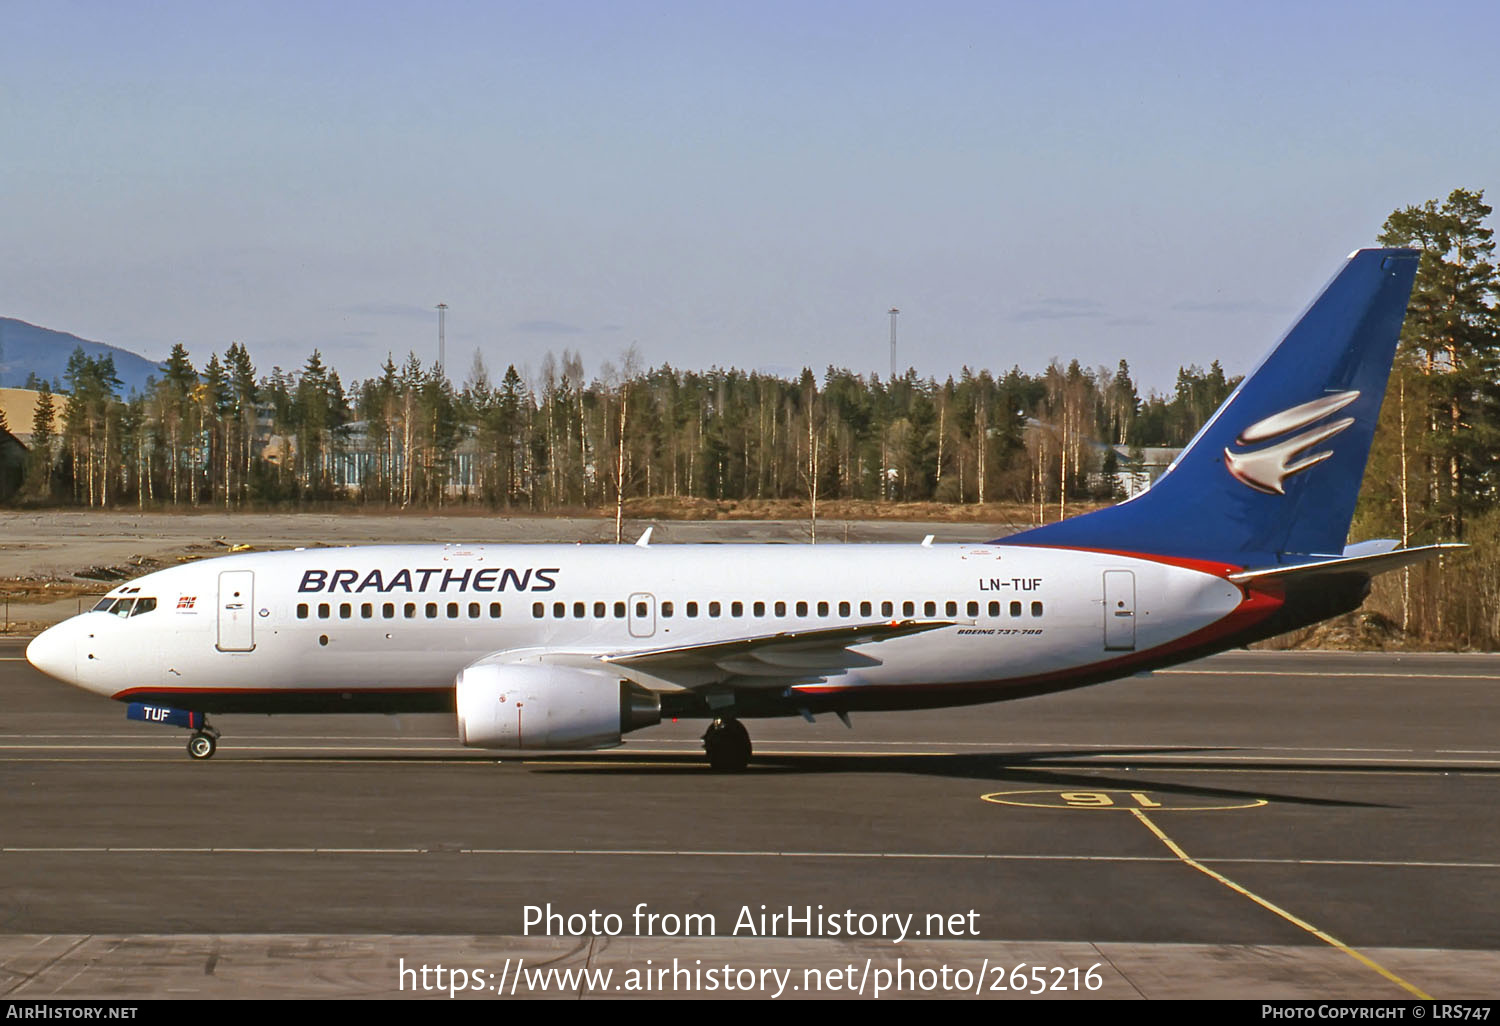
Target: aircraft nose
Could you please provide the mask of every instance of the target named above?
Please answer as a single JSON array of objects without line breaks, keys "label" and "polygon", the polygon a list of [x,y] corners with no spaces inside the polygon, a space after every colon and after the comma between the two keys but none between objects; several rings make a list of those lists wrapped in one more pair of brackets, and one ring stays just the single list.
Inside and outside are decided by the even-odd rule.
[{"label": "aircraft nose", "polygon": [[76,647],[64,624],[59,624],[47,629],[31,641],[26,650],[26,658],[35,668],[50,676],[68,683],[76,683]]}]

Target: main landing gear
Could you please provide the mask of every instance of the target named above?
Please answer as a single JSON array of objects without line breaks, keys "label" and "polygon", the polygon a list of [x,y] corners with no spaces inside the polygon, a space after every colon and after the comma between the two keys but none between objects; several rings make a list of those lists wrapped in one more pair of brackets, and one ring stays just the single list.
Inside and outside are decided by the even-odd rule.
[{"label": "main landing gear", "polygon": [[752,746],[748,733],[739,720],[731,718],[713,720],[702,739],[711,768],[716,772],[727,773],[741,772],[745,770],[752,755]]},{"label": "main landing gear", "polygon": [[217,729],[209,726],[205,720],[201,728],[195,731],[191,736],[187,745],[187,751],[190,757],[196,760],[205,760],[211,758],[216,750],[217,741],[221,735]]}]

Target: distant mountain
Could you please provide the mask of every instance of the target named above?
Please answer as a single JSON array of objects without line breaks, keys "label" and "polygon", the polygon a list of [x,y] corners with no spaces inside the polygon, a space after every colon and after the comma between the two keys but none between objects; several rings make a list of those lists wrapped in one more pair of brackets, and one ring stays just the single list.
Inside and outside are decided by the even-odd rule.
[{"label": "distant mountain", "polygon": [[75,348],[82,347],[86,354],[96,359],[106,354],[113,355],[115,367],[122,384],[122,396],[127,396],[133,391],[145,391],[148,377],[162,377],[161,366],[129,351],[103,343],[80,338],[74,335],[37,326],[16,319],[0,317],[0,387],[23,387],[32,372],[40,379],[66,387],[65,372],[68,360]]}]

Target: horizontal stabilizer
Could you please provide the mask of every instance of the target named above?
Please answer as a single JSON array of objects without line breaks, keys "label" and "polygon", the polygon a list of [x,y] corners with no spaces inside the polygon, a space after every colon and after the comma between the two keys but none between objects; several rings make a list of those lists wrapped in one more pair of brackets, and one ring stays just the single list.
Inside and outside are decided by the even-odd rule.
[{"label": "horizontal stabilizer", "polygon": [[1455,543],[1444,543],[1293,565],[1248,570],[1228,575],[1229,580],[1238,583],[1295,578],[1301,580],[1322,576],[1355,573],[1371,576],[1422,562],[1448,552],[1454,552],[1466,549],[1466,545]]},{"label": "horizontal stabilizer", "polygon": [[1345,558],[1391,552],[1399,547],[1401,543],[1395,539],[1374,539],[1346,545],[1341,555]]}]

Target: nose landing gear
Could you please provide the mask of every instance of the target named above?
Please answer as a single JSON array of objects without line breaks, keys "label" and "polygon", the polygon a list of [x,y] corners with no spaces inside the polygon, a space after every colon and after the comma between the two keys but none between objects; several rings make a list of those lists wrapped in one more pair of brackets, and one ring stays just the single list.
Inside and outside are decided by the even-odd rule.
[{"label": "nose landing gear", "polygon": [[216,750],[217,742],[221,735],[219,731],[208,723],[207,716],[202,712],[178,709],[166,706],[138,702],[129,704],[126,711],[127,718],[159,725],[181,727],[193,731],[187,745],[188,754],[192,759],[201,760],[211,758]]},{"label": "nose landing gear", "polygon": [[221,736],[218,730],[208,725],[205,719],[202,727],[191,735],[187,745],[187,750],[190,757],[196,760],[206,760],[214,755],[218,738]]},{"label": "nose landing gear", "polygon": [[745,770],[752,755],[752,746],[748,733],[739,720],[732,718],[714,720],[702,738],[710,766],[717,773],[737,773]]}]

